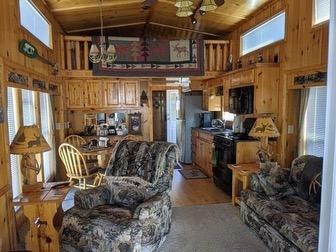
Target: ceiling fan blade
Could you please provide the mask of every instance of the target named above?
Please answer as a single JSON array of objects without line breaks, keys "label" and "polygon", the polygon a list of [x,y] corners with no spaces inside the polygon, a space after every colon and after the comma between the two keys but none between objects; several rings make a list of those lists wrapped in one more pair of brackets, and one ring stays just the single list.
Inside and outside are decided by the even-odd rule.
[{"label": "ceiling fan blade", "polygon": [[215,0],[216,5],[219,6],[223,5],[225,2],[225,0]]}]

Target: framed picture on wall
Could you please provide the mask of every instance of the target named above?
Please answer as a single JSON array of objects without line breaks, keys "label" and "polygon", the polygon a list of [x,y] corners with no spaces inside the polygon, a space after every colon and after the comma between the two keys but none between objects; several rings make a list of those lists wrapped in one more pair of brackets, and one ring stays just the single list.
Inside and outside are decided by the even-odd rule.
[{"label": "framed picture on wall", "polygon": [[129,134],[137,135],[141,135],[142,134],[141,129],[141,113],[131,113],[133,114],[128,114],[129,132]]}]

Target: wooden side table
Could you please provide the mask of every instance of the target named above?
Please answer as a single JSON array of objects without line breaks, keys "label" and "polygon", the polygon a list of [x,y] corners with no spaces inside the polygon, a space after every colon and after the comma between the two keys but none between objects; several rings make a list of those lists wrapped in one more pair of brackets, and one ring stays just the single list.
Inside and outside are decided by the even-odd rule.
[{"label": "wooden side table", "polygon": [[38,191],[23,193],[16,197],[13,201],[13,206],[22,206],[24,215],[29,219],[29,230],[25,236],[25,249],[36,252],[59,252],[59,231],[60,223],[56,223],[59,221],[59,217],[63,215],[62,202],[71,188],[71,185],[57,188],[52,187],[60,183],[54,182],[56,183],[44,183],[42,189]]},{"label": "wooden side table", "polygon": [[259,165],[255,163],[249,163],[247,164],[228,164],[228,168],[232,170],[232,204],[235,205],[237,204],[240,205],[239,190],[239,183],[242,183],[242,189],[244,190],[248,188],[249,186],[249,176],[259,170]]}]

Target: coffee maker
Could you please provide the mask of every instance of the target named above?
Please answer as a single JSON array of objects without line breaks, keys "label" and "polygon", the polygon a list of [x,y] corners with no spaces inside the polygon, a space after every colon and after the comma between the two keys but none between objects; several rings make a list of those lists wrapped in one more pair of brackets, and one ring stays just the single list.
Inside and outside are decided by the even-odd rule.
[{"label": "coffee maker", "polygon": [[212,122],[213,116],[212,112],[204,112],[199,114],[200,118],[200,127],[203,128],[207,128],[212,127]]}]

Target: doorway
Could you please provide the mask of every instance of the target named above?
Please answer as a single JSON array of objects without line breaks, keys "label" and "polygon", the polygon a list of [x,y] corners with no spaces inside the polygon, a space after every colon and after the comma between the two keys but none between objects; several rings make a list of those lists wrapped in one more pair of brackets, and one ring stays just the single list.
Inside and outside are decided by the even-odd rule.
[{"label": "doorway", "polygon": [[167,90],[167,142],[173,143],[177,143],[177,119],[179,114],[180,106],[179,91],[177,90]]}]

